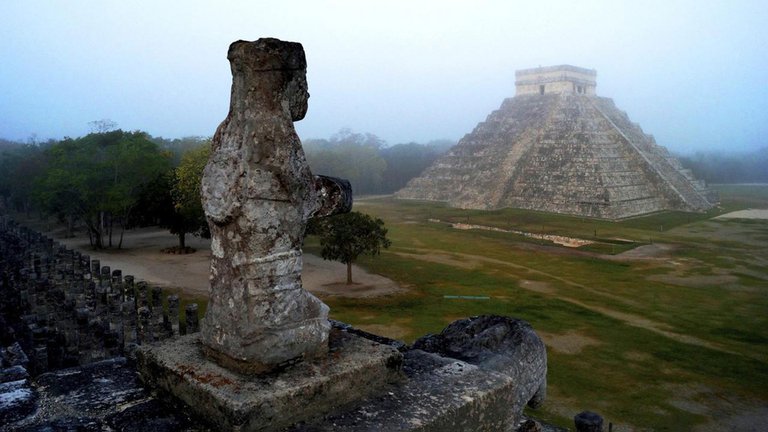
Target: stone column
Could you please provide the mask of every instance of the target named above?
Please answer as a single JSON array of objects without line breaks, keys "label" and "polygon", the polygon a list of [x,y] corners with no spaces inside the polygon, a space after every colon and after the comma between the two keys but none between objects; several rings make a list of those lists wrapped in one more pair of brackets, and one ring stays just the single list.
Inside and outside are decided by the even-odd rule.
[{"label": "stone column", "polygon": [[163,293],[161,287],[152,287],[151,294],[151,328],[154,340],[161,340],[164,336],[164,315],[162,301]]},{"label": "stone column", "polygon": [[137,302],[136,300],[137,308],[140,307],[148,306],[149,304],[147,297],[148,285],[145,281],[140,281],[136,283],[137,291]]},{"label": "stone column", "polygon": [[96,259],[92,259],[94,260],[91,260],[91,273],[94,278],[95,278],[99,277],[101,268],[100,265],[100,260]]},{"label": "stone column", "polygon": [[165,329],[169,337],[170,336],[179,335],[179,310],[180,300],[178,295],[172,294],[167,297],[167,313],[164,315],[165,319]]},{"label": "stone column", "polygon": [[92,275],[91,274],[91,260],[89,255],[82,255],[81,258],[80,265],[83,270],[83,275],[84,279],[91,279]]},{"label": "stone column", "polygon": [[246,373],[265,372],[289,361],[321,355],[328,350],[328,307],[301,287],[302,258],[301,248],[306,224],[311,217],[349,211],[351,207],[351,189],[347,181],[330,178],[315,178],[307,165],[301,144],[292,123],[303,118],[307,109],[306,59],[301,44],[261,38],[255,42],[238,41],[231,45],[228,52],[233,78],[230,113],[214,134],[212,153],[204,172],[202,183],[203,205],[212,235],[211,295],[206,313],[201,339],[208,355],[222,365]]},{"label": "stone column", "polygon": [[149,307],[143,306],[138,308],[137,315],[138,313],[138,335],[139,343],[144,344],[150,343],[154,341],[154,340],[151,322],[151,311]]},{"label": "stone column", "polygon": [[199,332],[199,328],[198,307],[197,303],[190,303],[186,305],[185,310],[186,334],[190,334]]},{"label": "stone column", "polygon": [[125,353],[131,353],[134,349],[138,342],[138,315],[134,297],[129,297],[123,303],[121,309],[123,317],[123,348]]},{"label": "stone column", "polygon": [[112,270],[112,293],[118,296],[121,301],[125,300],[124,289],[124,285],[122,273],[122,270],[118,269]]},{"label": "stone column", "polygon": [[103,292],[108,293],[111,291],[111,281],[112,283],[111,274],[111,270],[109,266],[104,266],[101,268],[101,272],[99,280],[99,285],[102,289]]},{"label": "stone column", "polygon": [[126,275],[124,278],[124,299],[127,301],[135,301],[136,296],[135,294],[134,279],[134,275]]}]

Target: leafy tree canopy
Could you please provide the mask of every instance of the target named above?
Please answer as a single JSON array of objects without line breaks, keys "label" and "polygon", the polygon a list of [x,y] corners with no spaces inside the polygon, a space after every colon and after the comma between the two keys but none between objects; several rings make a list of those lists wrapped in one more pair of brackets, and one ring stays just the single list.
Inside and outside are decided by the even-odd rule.
[{"label": "leafy tree canopy", "polygon": [[304,146],[307,158],[313,173],[333,176],[348,179],[357,193],[376,193],[380,188],[386,163],[379,153],[379,149],[384,145],[383,141],[374,135],[355,133],[348,129],[343,129],[328,140],[306,140]]},{"label": "leafy tree canopy", "polygon": [[678,156],[683,166],[692,170],[695,176],[710,183],[768,183],[768,146],[764,148],[749,152],[739,153],[711,152],[698,152],[689,156]]},{"label": "leafy tree canopy", "polygon": [[160,137],[149,137],[150,140],[158,145],[162,149],[168,151],[172,154],[172,162],[174,167],[179,165],[184,154],[191,150],[195,150],[204,145],[210,145],[211,137],[193,136],[181,137],[183,138],[168,139]]},{"label": "leafy tree canopy", "polygon": [[400,189],[412,178],[418,175],[450,147],[455,143],[449,140],[438,140],[423,144],[412,143],[387,146],[385,141],[370,133],[357,133],[347,129],[343,129],[329,139],[308,139],[303,142],[308,161],[314,173],[349,179],[356,194],[371,194],[392,193]]},{"label": "leafy tree canopy", "polygon": [[362,254],[379,255],[382,248],[388,248],[392,242],[386,237],[387,231],[382,220],[360,212],[350,212],[350,213],[329,217],[321,220],[315,224],[315,232],[320,236],[321,254],[324,259],[338,261],[347,264],[347,284],[352,284],[351,264]]},{"label": "leafy tree canopy", "polygon": [[141,132],[127,132],[117,130],[103,133],[93,133],[78,139],[66,139],[48,148],[45,153],[45,168],[35,182],[34,195],[43,209],[71,221],[76,218],[81,219],[88,227],[92,242],[97,247],[104,247],[103,236],[109,234],[110,244],[113,222],[118,222],[123,228],[135,207],[144,188],[150,183],[170,169],[169,153],[163,152]]},{"label": "leafy tree canopy", "polygon": [[211,152],[211,144],[210,139],[184,153],[178,166],[174,169],[172,184],[170,192],[172,200],[174,215],[163,223],[173,234],[177,234],[179,238],[179,250],[185,250],[185,235],[189,233],[208,237],[208,227],[201,201],[201,184],[202,174]]}]

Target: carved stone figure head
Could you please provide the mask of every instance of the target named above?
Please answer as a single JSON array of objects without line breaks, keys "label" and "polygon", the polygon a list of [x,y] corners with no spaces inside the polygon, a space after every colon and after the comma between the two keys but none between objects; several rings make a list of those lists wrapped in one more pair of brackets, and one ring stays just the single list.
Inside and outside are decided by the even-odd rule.
[{"label": "carved stone figure head", "polygon": [[[309,94],[306,77],[306,59],[302,45],[294,42],[287,42],[272,38],[263,38],[254,42],[238,41],[231,43],[228,54],[234,78],[233,87],[233,92],[243,90],[247,91],[252,102],[266,104],[270,108],[277,108],[279,104],[282,109],[288,113],[294,122],[303,119],[307,111]],[[260,82],[260,87],[245,89],[247,83]],[[261,74],[258,80],[251,79],[254,74]]]}]

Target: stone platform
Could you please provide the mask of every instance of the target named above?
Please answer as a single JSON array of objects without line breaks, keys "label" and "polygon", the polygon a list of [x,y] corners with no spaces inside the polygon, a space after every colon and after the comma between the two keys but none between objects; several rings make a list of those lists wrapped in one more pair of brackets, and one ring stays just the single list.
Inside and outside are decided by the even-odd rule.
[{"label": "stone platform", "polygon": [[351,409],[329,413],[318,421],[294,425],[289,432],[360,432],[367,431],[436,432],[515,431],[523,419],[522,412],[526,405],[535,408],[543,401],[546,391],[546,353],[544,344],[527,322],[507,317],[495,316],[479,316],[456,321],[437,335],[428,335],[416,341],[412,347],[404,352],[403,371],[407,379],[390,387],[386,393],[363,400]]},{"label": "stone platform", "polygon": [[255,376],[241,375],[221,367],[204,357],[198,335],[183,336],[160,345],[140,347],[137,352],[138,368],[144,383],[183,402],[194,409],[199,417],[221,430],[256,431],[280,430],[298,422],[311,421],[328,413],[337,411],[354,402],[375,394],[387,384],[402,380],[402,354],[396,349],[334,328],[330,335],[330,350],[328,355],[319,359],[300,363],[278,373]]},{"label": "stone platform", "polygon": [[295,425],[288,432],[361,432],[366,431],[437,432],[514,431],[520,419],[519,415],[523,408],[516,400],[525,389],[506,374],[484,369],[470,363],[417,350],[411,350],[405,353],[404,369],[408,379],[402,385],[392,386],[388,392],[380,396],[368,398],[350,410],[329,414],[319,421]]}]

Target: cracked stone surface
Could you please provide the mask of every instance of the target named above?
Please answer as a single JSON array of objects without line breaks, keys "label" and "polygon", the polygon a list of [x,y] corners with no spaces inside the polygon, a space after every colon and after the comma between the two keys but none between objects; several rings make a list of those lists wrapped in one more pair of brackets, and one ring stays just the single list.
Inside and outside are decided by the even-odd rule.
[{"label": "cracked stone surface", "polygon": [[231,44],[228,54],[233,77],[230,112],[214,134],[212,152],[202,178],[202,198],[212,237],[211,284],[210,298],[202,330],[202,340],[208,355],[223,366],[246,373],[263,373],[299,359],[321,356],[328,351],[328,306],[302,288],[301,278],[303,237],[308,219],[351,210],[351,189],[348,181],[312,175],[293,125],[306,114],[308,98],[305,55],[301,44],[263,37],[255,42],[238,41]]},{"label": "cracked stone surface", "polygon": [[124,358],[114,358],[84,366],[69,368],[43,374],[35,378],[27,378],[0,384],[0,432],[23,431],[103,431],[107,430],[168,432],[175,431],[208,431],[208,428],[191,419],[188,413],[157,399],[140,383],[135,367]]},{"label": "cracked stone surface", "polygon": [[437,335],[429,335],[417,340],[411,348],[404,348],[403,371],[407,379],[389,386],[384,394],[367,398],[351,409],[331,413],[318,421],[294,425],[290,432],[350,432],[380,430],[433,432],[510,431],[516,430],[523,419],[522,411],[526,404],[534,408],[543,401],[546,391],[546,348],[527,321],[502,316],[479,316],[455,321]]}]

